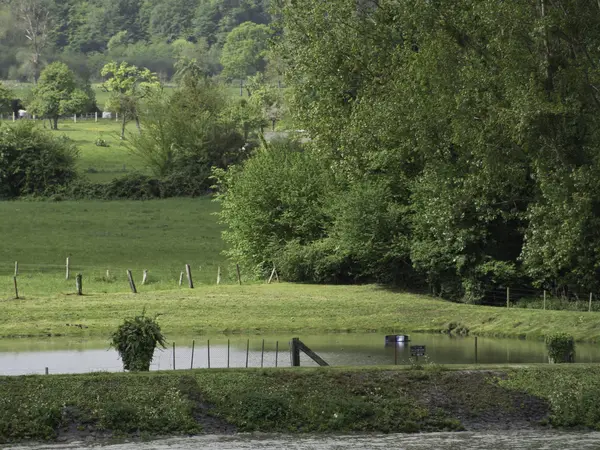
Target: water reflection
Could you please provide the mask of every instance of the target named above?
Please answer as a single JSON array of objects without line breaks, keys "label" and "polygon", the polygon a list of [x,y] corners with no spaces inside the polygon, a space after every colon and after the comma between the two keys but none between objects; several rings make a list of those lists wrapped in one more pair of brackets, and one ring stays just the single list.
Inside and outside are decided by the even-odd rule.
[{"label": "water reflection", "polygon": [[[340,366],[411,364],[410,345],[422,345],[426,347],[426,360],[440,364],[475,364],[475,339],[471,337],[451,337],[444,335],[412,334],[409,342],[400,342],[395,345],[386,345],[384,334],[368,334],[347,334],[299,335],[301,340],[331,365]],[[184,336],[170,337],[169,343],[176,342],[175,356],[171,346],[165,350],[156,352],[151,370],[165,370],[209,367],[209,344],[210,348],[210,367],[259,367],[290,366],[288,343],[293,335],[270,335],[246,337],[238,336],[228,337],[194,337]],[[122,367],[116,351],[108,349],[108,340],[77,340],[61,338],[44,339],[17,339],[0,341],[0,375],[43,374],[47,366],[50,373],[83,373],[93,371],[121,371]],[[546,350],[543,342],[509,339],[478,338],[477,359],[479,363],[494,364],[543,363],[547,362]],[[600,362],[600,344],[576,344],[576,362]],[[302,354],[301,366],[316,366],[314,362]],[[192,362],[192,342],[194,338],[195,342]]]}]

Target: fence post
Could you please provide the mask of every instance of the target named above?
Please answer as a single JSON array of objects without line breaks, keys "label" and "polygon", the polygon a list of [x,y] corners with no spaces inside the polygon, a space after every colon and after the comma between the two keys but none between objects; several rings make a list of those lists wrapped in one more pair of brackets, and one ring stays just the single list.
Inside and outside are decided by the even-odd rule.
[{"label": "fence post", "polygon": [[276,272],[276,270],[275,265],[273,268],[267,284],[271,284],[273,278]]},{"label": "fence post", "polygon": [[66,280],[69,280],[70,276],[70,259],[68,256],[66,259]]},{"label": "fence post", "polygon": [[77,123],[76,113],[75,115],[74,113],[73,119],[74,123]]},{"label": "fence post", "polygon": [[195,347],[195,340],[193,340],[192,343],[191,361],[190,369],[193,369],[194,351]]},{"label": "fence post", "polygon": [[227,348],[227,368],[231,367],[230,366],[230,339],[228,339]]},{"label": "fence post", "polygon": [[15,299],[19,299],[18,289],[17,284],[17,277],[15,276],[13,277],[14,283],[15,295]]},{"label": "fence post", "polygon": [[275,367],[278,367],[278,341],[276,341],[276,345],[275,358]]},{"label": "fence post", "polygon": [[397,365],[398,353],[398,347],[397,342],[394,341],[394,365]]},{"label": "fence post", "polygon": [[261,368],[263,368],[264,358],[264,346],[265,342],[263,338],[262,342],[261,355]]},{"label": "fence post", "polygon": [[82,274],[78,273],[76,277],[76,283],[77,295],[81,296],[82,295]]},{"label": "fence post", "polygon": [[188,282],[189,288],[192,289],[194,288],[191,271],[191,268],[189,264],[186,264],[185,269],[186,267],[186,271]]},{"label": "fence post", "polygon": [[510,306],[510,289],[511,288],[507,287],[506,292],[506,296],[507,308],[511,307]]},{"label": "fence post", "polygon": [[543,309],[546,310],[546,290],[544,290],[543,293]]},{"label": "fence post", "polygon": [[15,116],[15,112],[13,112],[12,116],[12,120],[14,123],[16,119]]},{"label": "fence post", "polygon": [[49,368],[47,367],[45,367],[45,375],[48,375],[49,373]]},{"label": "fence post", "polygon": [[184,274],[184,272],[180,272],[179,283],[178,281],[179,286],[183,286],[182,285]]},{"label": "fence post", "polygon": [[96,110],[95,115],[95,121],[97,124],[98,120],[98,114]]},{"label": "fence post", "polygon": [[240,269],[239,264],[236,264],[236,268],[237,274],[238,284],[240,285],[242,284],[241,279]]},{"label": "fence post", "polygon": [[592,310],[592,300],[593,296],[592,292],[590,292],[589,299],[589,312],[593,311]]},{"label": "fence post", "polygon": [[15,261],[15,265],[14,276],[17,276],[18,274],[18,263],[19,262]]},{"label": "fence post", "polygon": [[300,366],[300,351],[298,343],[299,343],[299,338],[294,338],[290,341],[291,361],[291,366],[296,367]]},{"label": "fence post", "polygon": [[476,335],[475,338],[475,364],[478,364],[478,339]]},{"label": "fence post", "polygon": [[248,368],[249,352],[249,338],[247,341],[247,347],[246,358],[246,362],[245,367]]},{"label": "fence post", "polygon": [[137,294],[137,290],[134,282],[131,270],[128,269],[127,271],[127,275],[130,287],[132,291],[132,293]]},{"label": "fence post", "polygon": [[217,279],[216,284],[219,285],[221,281],[221,268],[222,267],[218,266]]},{"label": "fence post", "polygon": [[210,369],[210,340],[207,340],[207,353],[208,369]]},{"label": "fence post", "polygon": [[177,369],[176,368],[175,359],[175,342],[173,342],[172,346],[173,350],[172,354],[173,354],[172,358],[173,366],[173,370]]},{"label": "fence post", "polygon": [[143,273],[142,285],[146,285],[147,281],[148,274],[148,270],[144,270]]}]

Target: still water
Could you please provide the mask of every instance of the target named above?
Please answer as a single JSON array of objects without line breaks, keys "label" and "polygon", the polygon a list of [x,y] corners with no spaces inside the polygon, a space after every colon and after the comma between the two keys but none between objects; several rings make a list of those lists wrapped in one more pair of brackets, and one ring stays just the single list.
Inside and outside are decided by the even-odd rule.
[{"label": "still water", "polygon": [[[195,449],[244,450],[256,449],[261,450],[285,449],[290,450],[339,450],[343,449],[360,450],[372,449],[409,450],[423,450],[446,449],[452,450],[497,449],[533,450],[596,449],[600,448],[600,433],[565,433],[546,430],[542,431],[479,433],[435,433],[412,435],[394,435],[315,436],[264,435],[260,436],[242,434],[230,436],[202,436],[190,438],[180,438],[141,443],[127,443],[101,447],[107,450],[174,450]],[[55,450],[59,448],[73,450],[98,448],[79,443],[71,444],[11,447],[20,450]]]},{"label": "still water", "polygon": [[[410,364],[410,345],[426,345],[427,360],[438,364],[475,364],[475,339],[471,337],[454,337],[438,334],[412,334],[410,343],[385,346],[384,334],[342,334],[300,335],[301,340],[330,364],[336,366]],[[290,366],[289,343],[293,335],[248,336],[229,337],[229,351],[227,337],[198,337],[182,336],[170,338],[168,348],[156,353],[150,370],[172,370],[175,363],[175,369],[204,368],[211,367],[247,367],[259,367]],[[0,375],[43,374],[47,366],[49,373],[85,373],[95,371],[122,371],[121,362],[113,349],[108,349],[108,340],[95,340],[56,338],[43,339],[20,339],[0,340]],[[477,353],[477,362],[485,364],[496,364],[543,363],[547,362],[546,350],[543,342],[511,339],[478,338]],[[600,344],[576,344],[576,362],[600,362]],[[314,362],[301,354],[301,366],[315,366]],[[173,343],[175,343],[175,355],[173,355]]]}]

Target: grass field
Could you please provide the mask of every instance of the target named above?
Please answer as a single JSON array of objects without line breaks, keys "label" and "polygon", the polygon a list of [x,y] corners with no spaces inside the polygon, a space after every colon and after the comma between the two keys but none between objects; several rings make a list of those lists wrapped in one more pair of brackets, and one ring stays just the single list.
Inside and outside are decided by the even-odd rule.
[{"label": "grass field", "polygon": [[[56,294],[69,291],[73,282],[65,282],[65,258],[69,256],[73,275],[82,271],[86,290],[92,292],[121,292],[124,287],[120,282],[124,277],[126,269],[132,269],[137,278],[145,268],[149,271],[151,284],[146,289],[171,288],[186,263],[191,264],[197,283],[216,278],[217,266],[225,264],[221,252],[224,247],[220,235],[222,229],[213,214],[219,206],[208,198],[159,200],[143,202],[130,201],[30,202],[0,202],[0,235],[4,239],[0,251],[0,276],[3,286],[0,290],[0,297],[7,297],[7,283],[14,270],[14,260],[19,262],[19,282],[24,296]],[[110,270],[111,280],[104,281],[106,269]]]}]

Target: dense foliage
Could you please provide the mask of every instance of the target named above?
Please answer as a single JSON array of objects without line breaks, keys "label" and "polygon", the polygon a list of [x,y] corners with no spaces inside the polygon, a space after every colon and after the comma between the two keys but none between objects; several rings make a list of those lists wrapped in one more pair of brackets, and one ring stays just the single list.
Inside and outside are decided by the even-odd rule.
[{"label": "dense foliage", "polygon": [[144,311],[142,314],[126,319],[111,336],[111,346],[116,349],[123,362],[124,369],[130,371],[148,371],[156,348],[165,348],[166,340],[156,319],[146,316]]},{"label": "dense foliage", "polygon": [[545,340],[548,351],[548,355],[550,363],[563,363],[567,362],[570,363],[575,362],[575,344],[573,336],[566,333],[554,333],[545,337]]},{"label": "dense foliage", "polygon": [[174,74],[174,63],[182,58],[193,58],[203,63],[209,73],[214,75],[220,72],[220,54],[228,34],[242,23],[249,22],[259,25],[268,24],[271,19],[268,10],[268,0],[87,0],[7,0],[0,3],[0,79],[37,79],[45,64],[59,59],[84,78],[91,76],[96,77],[105,64],[114,60],[148,68],[166,80]]},{"label": "dense foliage", "polygon": [[76,171],[75,164],[78,152],[74,144],[64,137],[55,137],[50,133],[37,127],[32,123],[22,122],[14,125],[0,124],[0,198],[6,199],[29,195],[44,195],[60,186],[64,186],[76,179]]},{"label": "dense foliage", "polygon": [[[439,295],[478,302],[490,288],[500,285],[534,284],[568,297],[573,290],[597,291],[600,287],[600,204],[599,113],[600,4],[589,1],[456,0],[375,2],[309,0],[305,2],[282,1],[278,3],[278,52],[288,70],[287,81],[291,91],[290,110],[313,140],[301,157],[274,148],[273,155],[258,154],[241,173],[238,168],[222,181],[223,218],[231,229],[226,236],[238,258],[253,268],[283,265],[288,280],[304,281],[345,280],[384,280],[426,284]],[[282,161],[263,171],[264,187],[259,185],[258,167],[268,167],[270,157]],[[314,187],[316,177],[328,179],[332,188]],[[285,226],[276,227],[281,218],[286,220]]]}]

